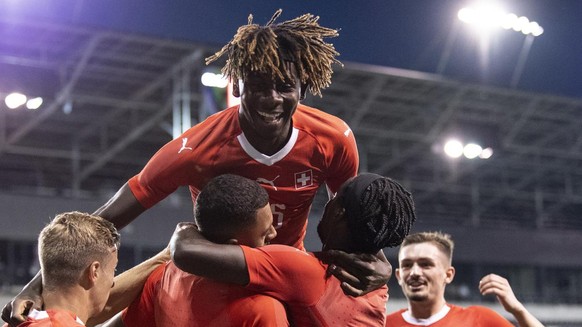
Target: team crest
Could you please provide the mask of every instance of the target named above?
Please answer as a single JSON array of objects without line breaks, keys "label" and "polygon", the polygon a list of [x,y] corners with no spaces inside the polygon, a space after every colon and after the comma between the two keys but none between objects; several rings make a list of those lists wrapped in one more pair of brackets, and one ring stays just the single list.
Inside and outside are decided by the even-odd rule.
[{"label": "team crest", "polygon": [[295,173],[295,187],[296,189],[300,189],[314,185],[313,184],[313,173],[311,169],[306,171]]}]

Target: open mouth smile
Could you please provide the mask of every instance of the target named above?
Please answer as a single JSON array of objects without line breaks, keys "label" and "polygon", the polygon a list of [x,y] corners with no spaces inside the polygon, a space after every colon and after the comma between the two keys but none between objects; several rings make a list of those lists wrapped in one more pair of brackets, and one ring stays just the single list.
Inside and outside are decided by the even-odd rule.
[{"label": "open mouth smile", "polygon": [[276,113],[278,112],[272,113],[268,113],[257,111],[256,112],[260,118],[261,117],[263,121],[269,123],[278,121],[282,119],[284,115],[284,113]]}]

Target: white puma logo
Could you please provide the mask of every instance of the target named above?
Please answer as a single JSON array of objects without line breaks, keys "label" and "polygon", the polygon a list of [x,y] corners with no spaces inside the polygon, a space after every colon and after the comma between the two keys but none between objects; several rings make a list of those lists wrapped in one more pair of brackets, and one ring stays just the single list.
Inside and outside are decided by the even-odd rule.
[{"label": "white puma logo", "polygon": [[194,150],[190,147],[186,147],[186,144],[188,140],[187,138],[182,138],[182,146],[178,152],[179,153],[183,152],[182,151],[187,149],[191,151]]},{"label": "white puma logo", "polygon": [[351,131],[351,129],[344,121],[344,123],[347,128],[348,129],[344,131],[344,135],[347,137],[348,137]]},{"label": "white puma logo", "polygon": [[275,180],[281,176],[279,175],[277,175],[273,180],[269,180],[262,178],[258,178],[255,180],[259,183],[262,183],[271,185],[274,189],[276,191],[277,191],[277,187],[274,184]]}]

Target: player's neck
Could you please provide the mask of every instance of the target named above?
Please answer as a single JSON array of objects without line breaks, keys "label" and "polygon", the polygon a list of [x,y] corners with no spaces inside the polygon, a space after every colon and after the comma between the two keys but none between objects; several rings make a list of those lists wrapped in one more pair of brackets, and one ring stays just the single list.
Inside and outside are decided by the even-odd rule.
[{"label": "player's neck", "polygon": [[42,295],[44,303],[45,310],[55,309],[56,310],[65,310],[71,312],[76,315],[79,319],[85,323],[89,317],[89,310],[92,306],[88,299],[86,292],[73,288],[63,288],[56,291],[43,291]]},{"label": "player's neck", "polygon": [[409,301],[409,309],[413,317],[417,319],[427,319],[436,314],[440,312],[446,304],[444,297],[436,300],[432,302],[426,301]]}]

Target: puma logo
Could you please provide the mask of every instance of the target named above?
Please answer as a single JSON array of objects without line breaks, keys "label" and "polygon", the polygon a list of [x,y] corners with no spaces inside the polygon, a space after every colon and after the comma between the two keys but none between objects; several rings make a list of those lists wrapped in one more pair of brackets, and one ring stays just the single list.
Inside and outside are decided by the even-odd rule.
[{"label": "puma logo", "polygon": [[192,151],[194,150],[190,147],[186,147],[186,144],[188,140],[187,138],[182,138],[182,146],[178,152],[179,153],[180,153],[184,150],[188,150]]},{"label": "puma logo", "polygon": [[277,191],[277,187],[274,184],[275,180],[281,176],[279,175],[277,175],[273,180],[269,180],[262,178],[258,178],[255,180],[259,183],[271,185],[274,189],[276,191]]},{"label": "puma logo", "polygon": [[344,123],[347,128],[344,132],[344,134],[347,138],[351,132],[351,128],[344,122]]}]

